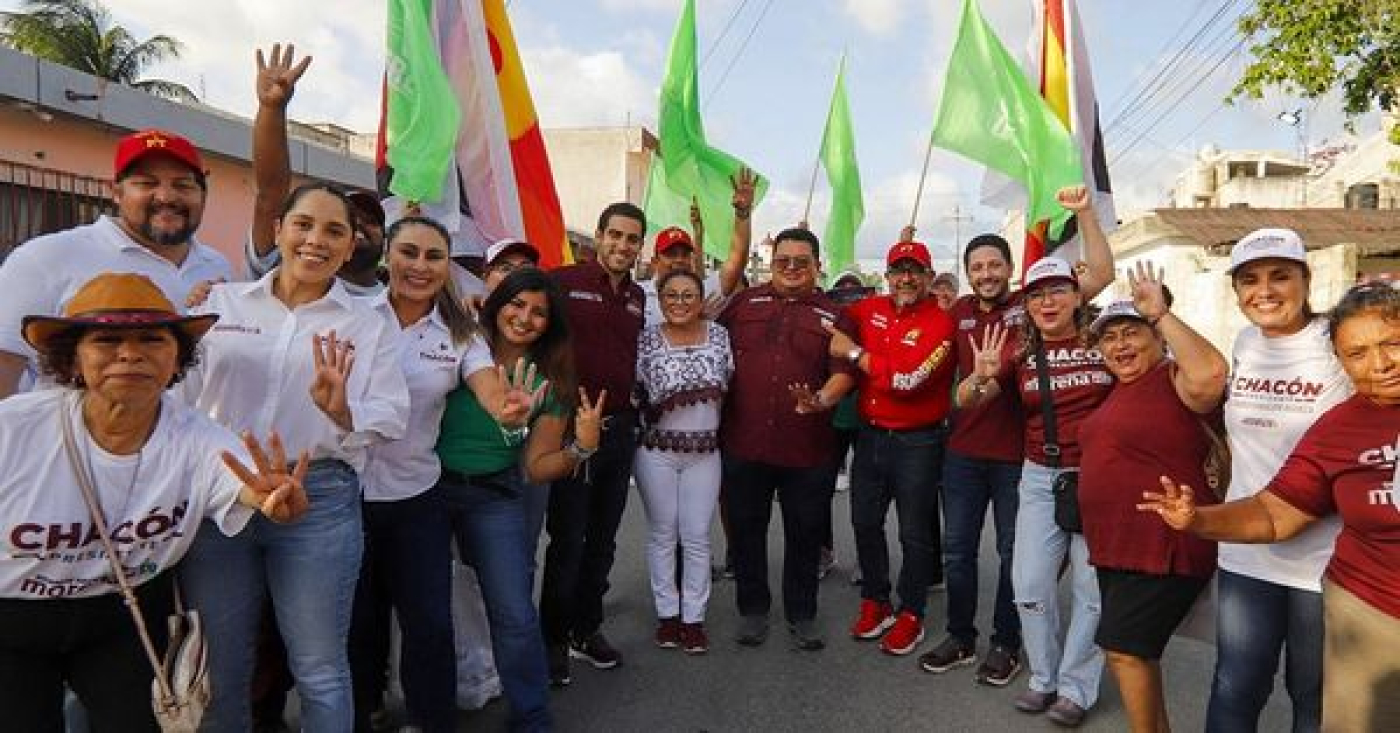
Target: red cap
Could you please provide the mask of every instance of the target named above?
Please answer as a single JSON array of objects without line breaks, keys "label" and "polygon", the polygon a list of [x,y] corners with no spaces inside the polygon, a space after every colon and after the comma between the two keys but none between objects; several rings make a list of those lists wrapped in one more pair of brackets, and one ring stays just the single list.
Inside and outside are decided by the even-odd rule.
[{"label": "red cap", "polygon": [[190,141],[176,134],[160,130],[144,130],[128,135],[120,140],[116,149],[114,164],[114,178],[120,178],[132,165],[150,155],[163,154],[185,164],[201,177],[207,174],[198,151]]},{"label": "red cap", "polygon": [[659,232],[655,239],[655,250],[659,255],[679,246],[685,246],[694,249],[693,241],[686,231],[678,227],[669,227]]},{"label": "red cap", "polygon": [[887,255],[887,266],[892,265],[901,260],[910,259],[917,262],[927,269],[931,268],[931,256],[926,246],[918,242],[899,242],[891,247]]}]

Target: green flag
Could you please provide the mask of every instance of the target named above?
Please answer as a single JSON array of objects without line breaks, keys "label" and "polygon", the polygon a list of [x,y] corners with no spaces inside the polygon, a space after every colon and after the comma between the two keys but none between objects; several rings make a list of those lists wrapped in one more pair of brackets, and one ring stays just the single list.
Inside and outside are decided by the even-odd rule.
[{"label": "green flag", "polygon": [[855,236],[864,218],[862,187],[857,163],[854,134],[844,82],[845,59],[844,54],[839,66],[829,112],[822,140],[820,156],[830,185],[832,203],[822,239],[826,252],[826,270],[831,273],[839,273],[849,268],[854,261]]},{"label": "green flag", "polygon": [[1027,192],[1025,219],[1027,227],[1048,219],[1052,236],[1057,236],[1072,213],[1057,204],[1055,194],[1062,187],[1081,183],[1083,175],[1078,151],[1069,133],[1030,82],[981,15],[975,0],[965,0],[958,35],[951,54],[932,138],[935,144],[970,158],[1022,184]]},{"label": "green flag", "polygon": [[[645,206],[650,230],[656,231],[666,226],[680,226],[689,230],[689,203],[693,196],[698,203],[706,233],[705,246],[707,254],[722,260],[727,254],[734,222],[731,204],[733,190],[731,180],[745,163],[709,145],[704,132],[699,99],[694,0],[686,0],[672,40],[665,78],[661,87],[658,130],[660,159],[665,175],[657,176],[654,167],[650,183],[662,183],[664,190],[655,190],[649,184]],[[763,176],[756,176],[754,205],[762,200],[768,185]],[[661,205],[678,199],[684,206]]]},{"label": "green flag", "polygon": [[386,79],[388,95],[386,117],[387,160],[393,171],[389,191],[410,201],[435,202],[440,200],[447,172],[452,163],[461,116],[455,93],[441,63],[433,30],[433,0],[390,0],[388,9]]}]

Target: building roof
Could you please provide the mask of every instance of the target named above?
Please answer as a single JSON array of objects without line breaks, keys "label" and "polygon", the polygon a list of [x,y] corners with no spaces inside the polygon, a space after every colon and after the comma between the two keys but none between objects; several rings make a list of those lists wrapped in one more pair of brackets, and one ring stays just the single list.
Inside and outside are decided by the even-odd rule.
[{"label": "building roof", "polygon": [[1266,227],[1285,227],[1297,231],[1310,250],[1341,244],[1354,244],[1365,256],[1400,251],[1400,210],[1372,209],[1268,209],[1233,207],[1229,208],[1163,208],[1152,211],[1163,225],[1196,242],[1211,248],[1228,247],[1253,230]]}]

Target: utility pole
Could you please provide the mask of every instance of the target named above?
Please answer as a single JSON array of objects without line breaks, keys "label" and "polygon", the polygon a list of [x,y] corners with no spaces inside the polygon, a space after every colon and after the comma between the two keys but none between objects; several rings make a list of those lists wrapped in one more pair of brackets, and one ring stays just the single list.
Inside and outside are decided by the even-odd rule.
[{"label": "utility pole", "polygon": [[951,215],[943,217],[943,221],[952,221],[954,228],[954,252],[960,252],[963,246],[961,239],[961,223],[975,221],[974,217],[970,215],[962,215],[959,203],[954,202]]}]

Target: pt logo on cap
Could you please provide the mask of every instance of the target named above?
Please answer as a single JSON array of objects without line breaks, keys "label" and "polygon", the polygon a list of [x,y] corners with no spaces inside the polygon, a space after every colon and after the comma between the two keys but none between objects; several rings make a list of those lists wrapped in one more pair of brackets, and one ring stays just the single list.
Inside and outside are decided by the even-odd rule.
[{"label": "pt logo on cap", "polygon": [[142,135],[147,148],[166,148],[169,139],[164,137],[157,132],[151,132]]}]

